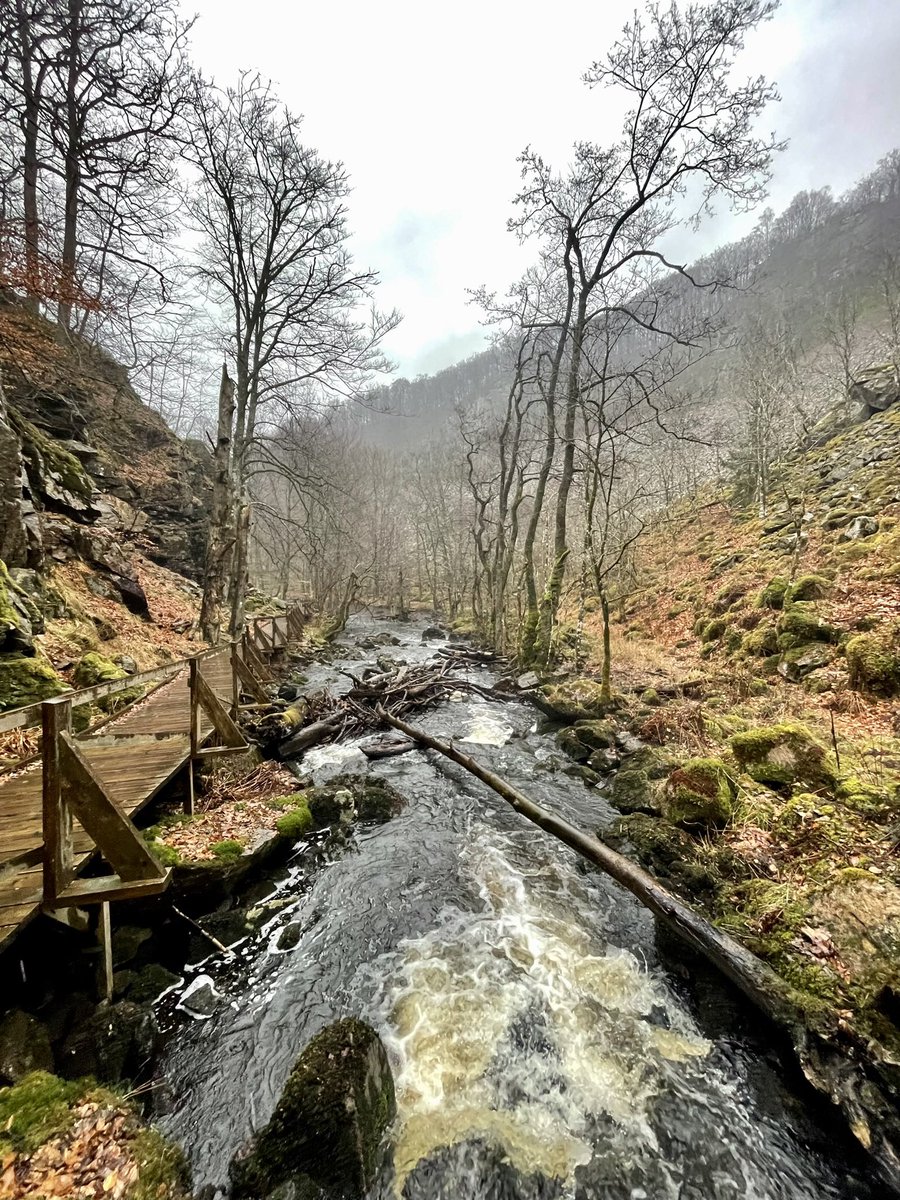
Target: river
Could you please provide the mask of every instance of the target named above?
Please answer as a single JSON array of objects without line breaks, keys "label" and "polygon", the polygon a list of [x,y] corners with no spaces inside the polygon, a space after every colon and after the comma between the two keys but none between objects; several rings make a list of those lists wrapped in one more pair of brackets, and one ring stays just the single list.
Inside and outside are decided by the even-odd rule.
[{"label": "river", "polygon": [[[197,1186],[226,1196],[228,1160],[250,1131],[267,1121],[295,1059],[315,1032],[340,1016],[359,1015],[380,1031],[397,1083],[398,1115],[392,1132],[393,1166],[372,1191],[371,1200],[701,1200],[873,1200],[884,1193],[864,1181],[864,1165],[785,1083],[754,1017],[703,972],[683,974],[658,954],[653,919],[629,894],[525,821],[463,770],[416,751],[371,766],[407,799],[402,813],[384,825],[356,828],[345,847],[326,847],[320,837],[302,845],[289,865],[245,900],[266,899],[268,918],[231,961],[219,957],[194,966],[188,981],[207,975],[222,998],[210,1020],[191,1019],[170,996],[163,1004],[168,1031],[157,1117],[188,1154]],[[455,739],[524,791],[589,831],[616,817],[599,792],[563,773],[567,764],[532,706],[456,696],[421,718],[428,731]],[[347,687],[341,668],[357,670],[377,654],[418,663],[440,643],[422,644],[423,622],[389,623],[358,615],[343,636],[347,659],[307,671],[310,687]],[[355,643],[389,633],[402,645],[363,650]],[[288,950],[277,945],[286,925],[299,926],[299,940]]]}]

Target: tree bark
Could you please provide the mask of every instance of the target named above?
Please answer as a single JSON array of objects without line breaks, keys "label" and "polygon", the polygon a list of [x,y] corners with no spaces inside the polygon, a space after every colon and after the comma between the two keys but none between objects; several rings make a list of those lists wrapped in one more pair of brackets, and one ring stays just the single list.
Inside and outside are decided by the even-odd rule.
[{"label": "tree bark", "polygon": [[231,453],[234,416],[234,386],[223,363],[219,394],[217,437],[214,452],[213,482],[210,511],[210,519],[200,617],[201,632],[208,642],[215,643],[219,640],[224,622],[222,612],[227,581],[231,572],[231,561],[234,551],[235,530],[234,526],[235,506],[233,493]]}]

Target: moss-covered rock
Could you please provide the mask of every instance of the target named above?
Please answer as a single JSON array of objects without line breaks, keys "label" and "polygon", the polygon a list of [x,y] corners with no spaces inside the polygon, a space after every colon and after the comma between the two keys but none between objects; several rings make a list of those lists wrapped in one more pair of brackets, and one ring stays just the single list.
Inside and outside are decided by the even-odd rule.
[{"label": "moss-covered rock", "polygon": [[65,684],[56,673],[48,661],[38,656],[2,655],[0,659],[0,710],[10,709],[32,704],[54,697],[68,690]]},{"label": "moss-covered rock", "polygon": [[309,831],[313,826],[313,819],[304,795],[298,794],[297,803],[287,809],[282,816],[276,820],[276,829],[280,835],[294,841]]},{"label": "moss-covered rock", "polygon": [[709,900],[716,895],[721,884],[721,879],[713,861],[701,859],[696,843],[690,836],[667,820],[642,813],[634,813],[618,818],[608,829],[600,831],[600,837],[614,848],[630,852],[660,881],[692,899]]},{"label": "moss-covered rock", "polygon": [[800,784],[814,788],[833,785],[835,781],[834,769],[829,760],[827,752],[806,727],[798,723],[785,722],[781,724],[755,728],[731,737],[731,748],[741,768],[757,782],[778,787]]},{"label": "moss-covered rock", "polygon": [[210,845],[209,850],[219,862],[230,865],[237,862],[243,856],[245,848],[243,843],[236,839],[226,839]]},{"label": "moss-covered rock", "polygon": [[620,811],[626,813],[642,812],[657,815],[662,814],[662,789],[660,781],[667,776],[673,764],[668,755],[648,747],[630,756],[614,777],[609,801]]},{"label": "moss-covered rock", "polygon": [[[83,655],[76,665],[73,674],[73,680],[78,688],[87,688],[128,678],[128,673],[121,667],[94,650]],[[143,688],[139,685],[132,688],[126,688],[97,700],[97,707],[106,712],[115,712],[141,698],[143,694]]]},{"label": "moss-covered rock", "polygon": [[315,1037],[296,1062],[269,1123],[231,1162],[231,1175],[235,1200],[262,1200],[286,1184],[313,1180],[317,1185],[362,1196],[372,1184],[378,1170],[382,1138],[396,1111],[394,1087],[386,1053],[375,1031],[355,1017],[332,1024]]},{"label": "moss-covered rock", "polygon": [[783,607],[785,596],[789,586],[789,581],[784,577],[776,576],[767,583],[760,593],[757,602],[760,607],[779,610]]},{"label": "moss-covered rock", "polygon": [[727,627],[726,622],[721,618],[716,618],[709,621],[704,624],[700,634],[701,641],[705,644],[709,644],[720,640],[725,634]]},{"label": "moss-covered rock", "polygon": [[540,707],[559,720],[573,722],[599,719],[620,706],[616,701],[604,699],[600,683],[590,678],[580,677],[557,683],[542,685],[538,690]]},{"label": "moss-covered rock", "polygon": [[834,658],[834,650],[824,642],[814,642],[787,650],[782,654],[778,667],[778,673],[784,678],[792,682],[798,682],[813,672],[820,670],[830,665]]},{"label": "moss-covered rock", "polygon": [[70,1108],[84,1092],[84,1081],[65,1081],[45,1071],[37,1071],[27,1075],[14,1086],[0,1089],[0,1158],[9,1153],[31,1154],[46,1141],[62,1132],[70,1124]]},{"label": "moss-covered rock", "polygon": [[126,1001],[111,1004],[101,1004],[94,1013],[67,1037],[58,1056],[61,1073],[70,1078],[92,1077],[101,1082],[110,1084],[137,1079],[146,1068],[154,1051],[158,1030],[152,1008]]},{"label": "moss-covered rock", "polygon": [[566,754],[577,762],[586,762],[596,750],[610,750],[615,744],[615,726],[610,722],[598,720],[582,720],[560,731],[557,737],[557,744]]},{"label": "moss-covered rock", "polygon": [[776,654],[778,649],[778,634],[775,625],[763,623],[743,636],[741,646],[745,653],[756,656],[767,657]]},{"label": "moss-covered rock", "polygon": [[696,828],[711,829],[724,827],[732,817],[735,789],[727,768],[719,759],[695,758],[688,760],[672,772],[665,784],[665,815],[675,824],[689,829]]},{"label": "moss-covered rock", "polygon": [[813,573],[800,577],[787,588],[784,598],[786,603],[791,604],[800,601],[809,601],[819,599],[827,595],[831,587],[831,582],[825,576]]},{"label": "moss-covered rock", "polygon": [[900,630],[896,629],[879,634],[860,634],[850,639],[846,644],[845,651],[851,686],[858,690],[887,696],[900,695]]},{"label": "moss-covered rock", "polygon": [[839,631],[819,616],[812,605],[808,603],[795,603],[785,608],[777,623],[778,639],[778,646],[782,651],[796,648],[814,642],[836,642],[839,638]]}]

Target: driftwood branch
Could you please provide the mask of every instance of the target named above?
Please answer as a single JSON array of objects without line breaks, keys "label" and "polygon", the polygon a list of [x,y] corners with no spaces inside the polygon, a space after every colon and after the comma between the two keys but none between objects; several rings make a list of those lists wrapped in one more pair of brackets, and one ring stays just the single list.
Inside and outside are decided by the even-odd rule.
[{"label": "driftwood branch", "polygon": [[654,877],[595,837],[585,833],[528,798],[516,788],[450,743],[441,741],[380,708],[378,714],[381,720],[404,734],[409,739],[438,752],[459,765],[486,784],[523,816],[597,865],[627,889],[690,946],[700,953],[737,986],[765,1015],[779,1023],[795,1027],[803,1021],[790,996],[790,989],[780,976],[734,939],[727,935],[658,883]]}]

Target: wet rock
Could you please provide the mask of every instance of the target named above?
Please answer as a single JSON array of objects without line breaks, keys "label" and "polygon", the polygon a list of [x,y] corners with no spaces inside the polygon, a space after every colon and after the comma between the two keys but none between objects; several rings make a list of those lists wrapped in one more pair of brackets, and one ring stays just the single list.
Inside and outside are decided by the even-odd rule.
[{"label": "wet rock", "polygon": [[211,1018],[222,1002],[222,997],[216,989],[208,976],[200,976],[183,995],[178,1007],[193,1016],[202,1019]]},{"label": "wet rock", "polygon": [[159,964],[150,963],[138,973],[130,973],[132,977],[123,989],[124,997],[136,1004],[146,1004],[154,1002],[164,993],[180,984],[180,977]]},{"label": "wet rock", "polygon": [[291,922],[283,928],[280,932],[276,942],[276,948],[281,951],[287,951],[293,949],[300,941],[302,934],[302,926],[296,922]]},{"label": "wet rock", "polygon": [[540,679],[537,673],[533,671],[522,673],[516,680],[517,687],[522,690],[530,690],[539,687]]},{"label": "wet rock", "polygon": [[595,751],[601,750],[606,751],[612,750],[616,743],[616,729],[610,722],[599,720],[582,720],[560,731],[556,739],[560,749],[577,762],[587,762]]},{"label": "wet rock", "polygon": [[124,925],[114,929],[112,939],[112,954],[114,966],[118,967],[131,963],[139,956],[141,949],[152,938],[152,931],[144,927],[133,925]]},{"label": "wet rock", "polygon": [[340,776],[348,773],[363,775],[368,771],[368,760],[358,746],[337,744],[313,748],[304,755],[303,767],[311,772],[314,784],[319,787]]},{"label": "wet rock", "polygon": [[32,1071],[53,1071],[53,1055],[48,1031],[41,1022],[34,1017],[20,1010],[13,1010],[5,1015],[0,1022],[0,1084],[10,1086]]},{"label": "wet rock", "polygon": [[382,1138],[395,1113],[394,1085],[385,1051],[375,1031],[354,1017],[330,1025],[313,1039],[296,1062],[270,1121],[239,1153],[231,1163],[232,1194],[236,1200],[265,1200],[287,1184],[312,1180],[321,1187],[332,1188],[352,1197],[362,1197],[375,1180],[380,1162]]},{"label": "wet rock", "polygon": [[126,1001],[112,1004],[101,1004],[83,1024],[66,1038],[59,1055],[59,1064],[62,1074],[69,1078],[92,1076],[100,1082],[111,1083],[138,1078],[152,1060],[158,1029],[151,1008]]},{"label": "wet rock", "polygon": [[445,639],[447,635],[442,629],[437,626],[429,626],[422,632],[421,639],[423,642],[431,640]]}]

